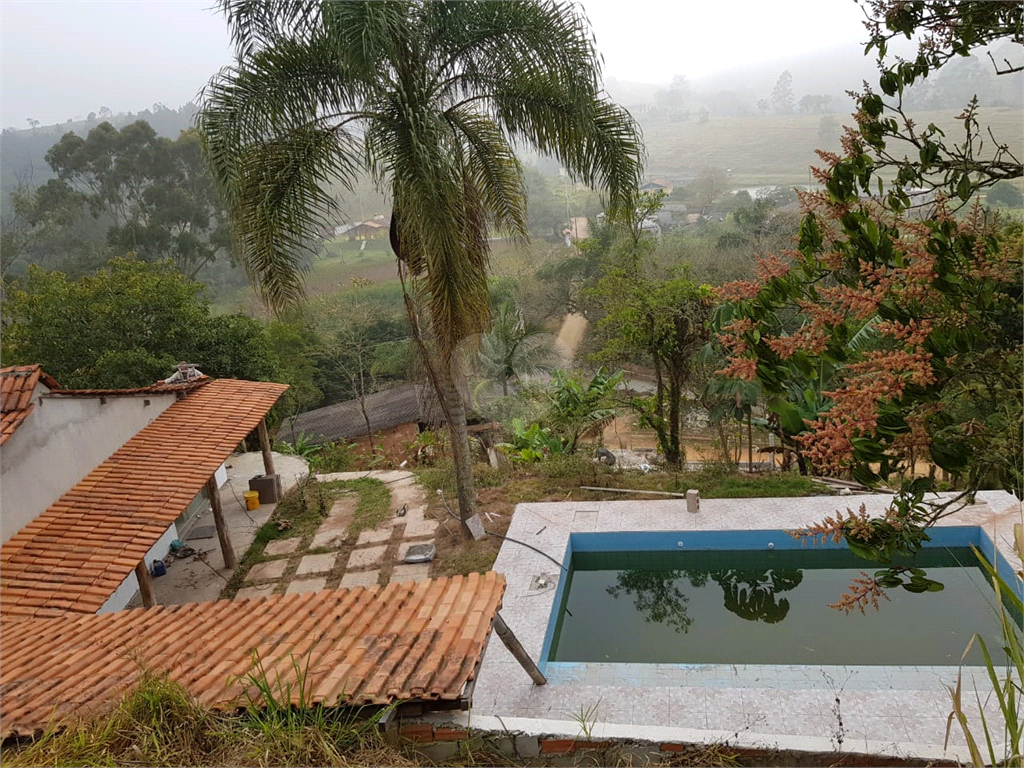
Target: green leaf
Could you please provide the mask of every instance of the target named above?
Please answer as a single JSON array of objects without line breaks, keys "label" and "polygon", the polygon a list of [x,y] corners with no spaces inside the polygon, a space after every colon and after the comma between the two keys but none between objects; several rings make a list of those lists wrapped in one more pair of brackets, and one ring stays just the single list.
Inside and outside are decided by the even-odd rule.
[{"label": "green leaf", "polygon": [[959,181],[956,186],[956,193],[960,200],[966,202],[971,196],[973,189],[969,175],[965,173],[961,176]]}]

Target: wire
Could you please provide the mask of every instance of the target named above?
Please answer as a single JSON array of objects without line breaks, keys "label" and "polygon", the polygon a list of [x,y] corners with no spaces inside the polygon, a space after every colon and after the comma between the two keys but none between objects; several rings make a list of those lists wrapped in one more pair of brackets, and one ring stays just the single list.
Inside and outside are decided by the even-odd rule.
[{"label": "wire", "polygon": [[[568,569],[560,562],[555,559],[545,552],[530,544],[499,533],[484,529],[485,533],[526,547],[542,555],[553,562],[562,570],[568,572]],[[438,494],[441,498],[444,507],[453,518],[461,523],[461,519],[453,511],[448,504],[442,489],[437,489]]]}]

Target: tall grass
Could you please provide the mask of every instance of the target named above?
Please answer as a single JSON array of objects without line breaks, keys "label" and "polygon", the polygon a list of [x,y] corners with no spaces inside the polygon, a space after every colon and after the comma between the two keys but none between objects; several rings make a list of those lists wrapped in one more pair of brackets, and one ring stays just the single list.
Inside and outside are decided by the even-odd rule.
[{"label": "tall grass", "polygon": [[[115,707],[92,717],[58,727],[53,726],[27,746],[3,749],[3,766],[116,766],[288,766],[417,765],[400,751],[387,745],[376,726],[385,709],[366,719],[349,711],[313,706],[308,700],[306,669],[297,664],[293,669],[300,673],[295,689],[275,678],[272,683],[257,656],[246,680],[254,692],[242,714],[212,712],[195,702],[181,686],[163,676],[146,673]],[[298,707],[291,703],[292,690],[306,691],[305,698]]]},{"label": "tall grass", "polygon": [[[995,609],[998,613],[1002,634],[1002,645],[1006,658],[1005,668],[999,669],[995,664],[984,639],[978,633],[973,636],[963,654],[964,659],[976,642],[981,650],[989,682],[1003,723],[1001,729],[993,725],[985,710],[980,693],[976,690],[977,720],[973,726],[968,715],[969,704],[965,705],[962,681],[962,664],[958,674],[955,686],[947,686],[953,708],[947,720],[946,737],[947,746],[954,719],[963,732],[973,765],[978,767],[991,765],[1024,768],[1022,749],[1024,742],[1024,642],[1021,637],[1021,630],[1016,624],[1013,614],[1021,615],[1024,605],[1013,589],[984,557],[972,546],[976,555],[991,579],[995,593]],[[1024,525],[1018,524],[1014,526],[1014,549],[1019,558],[1024,564]],[[984,753],[979,743],[981,735],[984,739]]]}]

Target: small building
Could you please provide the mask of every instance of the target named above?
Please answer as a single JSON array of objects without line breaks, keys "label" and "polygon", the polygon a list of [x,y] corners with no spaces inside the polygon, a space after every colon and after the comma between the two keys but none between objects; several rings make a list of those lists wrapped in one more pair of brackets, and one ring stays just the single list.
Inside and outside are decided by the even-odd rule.
[{"label": "small building", "polygon": [[666,179],[661,178],[649,180],[643,183],[640,188],[640,192],[663,192],[667,195],[671,194],[674,188],[673,183]]},{"label": "small building", "polygon": [[663,230],[676,228],[685,225],[686,221],[687,205],[680,203],[667,203],[654,215]]},{"label": "small building", "polygon": [[209,378],[200,376],[188,382],[170,383],[161,382],[149,387],[124,390],[65,390],[37,364],[0,368],[0,510],[0,543],[7,542],[131,438],[159,416],[181,396],[208,382]]},{"label": "small building", "polygon": [[[121,610],[142,589],[143,603],[152,604],[147,564],[165,556],[199,502],[211,502],[217,520],[224,463],[242,439],[258,427],[262,443],[267,436],[264,417],[288,386],[275,383],[212,379],[185,365],[194,375],[171,378],[150,387],[133,390],[63,390],[37,366],[20,366],[3,370],[3,543],[0,547],[0,607],[4,616],[54,616],[66,611],[88,614]],[[228,533],[218,521],[218,537],[227,567],[235,566]],[[274,474],[267,462],[269,441],[264,456],[266,474]]]}]

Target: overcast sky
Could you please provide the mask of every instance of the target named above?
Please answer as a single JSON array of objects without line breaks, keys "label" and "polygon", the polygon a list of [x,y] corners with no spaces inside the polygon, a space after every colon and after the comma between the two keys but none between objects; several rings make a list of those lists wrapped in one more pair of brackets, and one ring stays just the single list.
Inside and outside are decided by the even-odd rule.
[{"label": "overcast sky", "polygon": [[[2,49],[2,97],[0,125],[25,128],[29,117],[46,125],[82,117],[105,106],[116,112],[136,112],[158,103],[175,108],[192,99],[218,69],[232,61],[224,19],[212,10],[215,0],[0,0],[0,45]],[[854,47],[866,37],[860,9],[853,0],[738,0],[718,3],[692,0],[585,0],[584,5],[605,59],[605,75],[622,80],[668,82],[675,72],[694,79],[715,72],[842,44]]]}]

